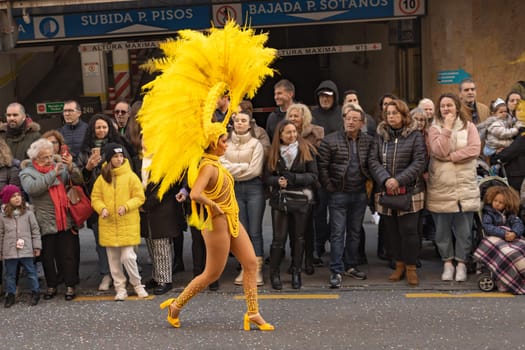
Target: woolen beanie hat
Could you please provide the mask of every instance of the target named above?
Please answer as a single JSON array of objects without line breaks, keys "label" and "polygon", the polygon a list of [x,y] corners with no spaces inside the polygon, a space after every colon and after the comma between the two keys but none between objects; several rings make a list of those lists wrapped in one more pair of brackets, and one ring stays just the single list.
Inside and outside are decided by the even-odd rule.
[{"label": "woolen beanie hat", "polygon": [[9,184],[9,185],[4,186],[4,187],[0,193],[0,196],[3,204],[7,204],[13,195],[17,193],[21,193],[21,191],[19,187],[18,186]]},{"label": "woolen beanie hat", "polygon": [[124,149],[122,145],[115,143],[108,143],[102,147],[102,153],[104,157],[104,161],[109,163],[114,154],[120,153],[124,153]]}]

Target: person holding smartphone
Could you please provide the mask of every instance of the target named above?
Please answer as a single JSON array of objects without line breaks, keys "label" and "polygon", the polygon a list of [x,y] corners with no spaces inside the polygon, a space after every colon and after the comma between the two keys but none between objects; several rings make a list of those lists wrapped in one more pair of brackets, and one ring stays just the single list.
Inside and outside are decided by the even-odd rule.
[{"label": "person holding smartphone", "polygon": [[[376,188],[375,207],[388,229],[386,236],[389,251],[396,263],[395,271],[390,275],[389,280],[393,282],[401,280],[405,274],[409,285],[413,286],[418,285],[419,281],[416,271],[417,260],[419,253],[419,242],[418,227],[419,215],[424,206],[424,185],[422,176],[426,163],[426,148],[423,134],[417,130],[417,125],[412,121],[407,104],[398,98],[388,102],[384,111],[383,121],[378,125],[376,142],[372,145],[372,149],[369,161],[369,170],[374,179]],[[412,193],[411,207],[408,211],[396,210],[382,206],[379,202],[381,192],[386,192],[386,195],[400,195],[408,192]]]}]

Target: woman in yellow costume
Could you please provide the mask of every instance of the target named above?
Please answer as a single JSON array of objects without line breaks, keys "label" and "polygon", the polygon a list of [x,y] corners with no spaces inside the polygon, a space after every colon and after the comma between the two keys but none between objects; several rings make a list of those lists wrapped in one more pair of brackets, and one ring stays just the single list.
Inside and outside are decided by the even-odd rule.
[{"label": "woman in yellow costume", "polygon": [[212,28],[207,34],[185,29],[179,32],[179,38],[161,44],[165,57],[150,61],[145,67],[151,71],[160,71],[161,75],[144,87],[146,94],[138,118],[142,127],[145,146],[154,154],[150,168],[150,182],[160,183],[159,196],[163,195],[171,184],[178,182],[186,173],[191,190],[192,212],[189,224],[201,228],[206,246],[206,265],[203,273],[194,278],[178,297],[166,300],[160,305],[161,309],[168,307],[168,322],[175,328],[180,327],[179,314],[186,302],[222,275],[230,250],[241,263],[244,273],[243,286],[248,310],[244,317],[244,330],[250,330],[252,324],[261,330],[274,330],[273,326],[265,321],[258,311],[256,276],[256,258],[252,244],[246,231],[239,221],[237,203],[233,187],[234,181],[228,171],[217,160],[226,150],[226,128],[232,111],[228,112],[223,122],[215,123],[212,118],[217,101],[227,90],[232,106],[237,106],[245,96],[252,98],[266,76],[273,76],[273,71],[269,66],[276,56],[276,50],[263,47],[268,35],[254,33],[251,29],[242,28],[230,21],[223,29]]}]

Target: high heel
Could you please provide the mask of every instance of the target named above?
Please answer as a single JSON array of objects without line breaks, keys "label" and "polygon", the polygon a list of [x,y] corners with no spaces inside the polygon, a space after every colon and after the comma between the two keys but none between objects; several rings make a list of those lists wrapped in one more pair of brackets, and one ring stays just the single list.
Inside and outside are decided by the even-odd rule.
[{"label": "high heel", "polygon": [[274,330],[274,326],[268,323],[260,324],[257,323],[254,319],[257,317],[261,317],[259,313],[258,313],[251,315],[247,314],[249,313],[245,313],[244,318],[244,330],[246,331],[250,331],[251,327],[250,323],[254,324],[259,330],[264,331],[272,331]]},{"label": "high heel", "polygon": [[175,298],[171,298],[164,301],[164,302],[160,304],[160,308],[164,310],[167,306],[168,308],[167,322],[175,328],[180,328],[180,321],[178,315],[176,316],[178,317],[172,317],[171,312],[170,305],[175,302]]}]

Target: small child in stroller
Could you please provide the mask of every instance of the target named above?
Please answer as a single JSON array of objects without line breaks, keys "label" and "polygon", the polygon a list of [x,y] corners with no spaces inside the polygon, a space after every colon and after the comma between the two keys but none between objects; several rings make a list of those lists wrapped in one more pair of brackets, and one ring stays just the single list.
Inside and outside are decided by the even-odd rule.
[{"label": "small child in stroller", "polygon": [[474,253],[474,257],[492,273],[499,291],[506,291],[516,294],[525,294],[525,241],[522,237],[525,231],[525,226],[518,216],[520,200],[519,196],[514,189],[504,186],[492,186],[486,192],[484,198],[484,204],[482,212],[482,225],[485,235]]}]

